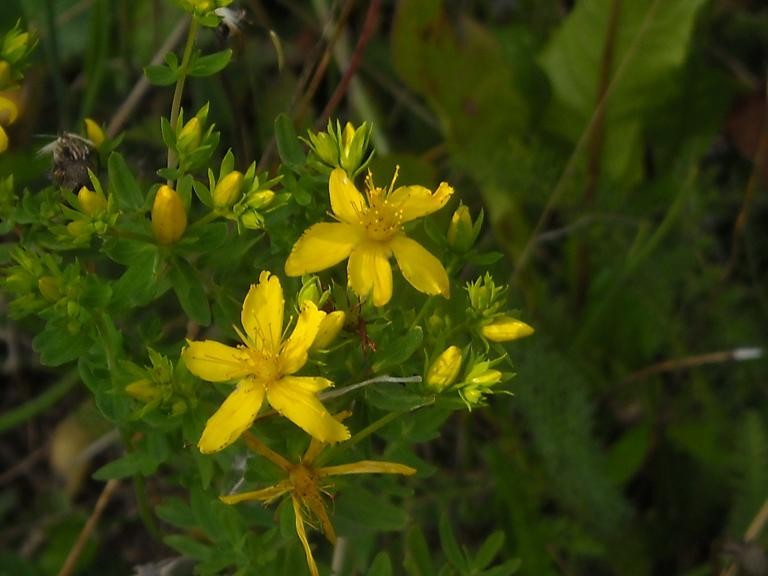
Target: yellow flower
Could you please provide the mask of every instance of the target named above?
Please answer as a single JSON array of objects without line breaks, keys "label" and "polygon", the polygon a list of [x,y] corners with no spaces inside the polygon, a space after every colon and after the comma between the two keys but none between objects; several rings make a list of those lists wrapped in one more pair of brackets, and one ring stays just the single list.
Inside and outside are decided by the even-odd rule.
[{"label": "yellow flower", "polygon": [[360,296],[372,295],[373,302],[377,307],[386,304],[392,296],[392,275],[389,259],[394,256],[405,279],[418,290],[427,294],[449,296],[449,280],[446,272],[439,260],[415,241],[407,237],[402,229],[403,224],[435,212],[445,205],[453,193],[453,188],[442,182],[434,194],[423,186],[402,186],[393,191],[394,179],[388,190],[374,186],[370,172],[367,179],[367,202],[344,170],[337,168],[330,174],[329,187],[331,207],[338,222],[314,224],[299,238],[286,262],[285,271],[290,276],[298,276],[326,269],[348,258],[348,276],[351,287]]},{"label": "yellow flower", "polygon": [[315,394],[333,384],[327,378],[293,376],[306,363],[309,349],[326,314],[309,301],[303,303],[295,328],[288,339],[282,340],[284,305],[283,291],[278,278],[265,271],[260,276],[258,285],[252,285],[243,303],[241,318],[244,333],[235,327],[244,345],[232,347],[211,340],[190,342],[181,355],[189,371],[204,380],[212,382],[238,381],[237,386],[207,423],[198,445],[201,452],[208,453],[219,451],[231,444],[253,423],[265,397],[272,408],[321,441],[336,442],[349,438],[349,431],[329,414]]},{"label": "yellow flower", "polygon": [[[304,549],[310,573],[314,576],[319,574],[308,540],[305,528],[305,513],[311,515],[320,525],[325,536],[334,545],[336,541],[335,531],[326,510],[322,496],[333,484],[326,479],[332,476],[359,474],[392,474],[413,475],[417,470],[398,463],[365,460],[336,466],[314,467],[313,463],[324,448],[324,444],[314,439],[300,461],[295,465],[270,449],[251,434],[247,434],[245,438],[249,448],[268,459],[284,471],[287,476],[273,485],[259,490],[219,497],[225,504],[234,504],[244,501],[256,500],[268,503],[286,494],[290,494],[295,516],[295,528]],[[349,414],[341,414],[342,418]]]},{"label": "yellow flower", "polygon": [[490,323],[482,326],[481,333],[486,339],[495,342],[501,342],[514,340],[528,336],[534,333],[534,328],[527,324],[519,320],[506,316],[501,316]]}]

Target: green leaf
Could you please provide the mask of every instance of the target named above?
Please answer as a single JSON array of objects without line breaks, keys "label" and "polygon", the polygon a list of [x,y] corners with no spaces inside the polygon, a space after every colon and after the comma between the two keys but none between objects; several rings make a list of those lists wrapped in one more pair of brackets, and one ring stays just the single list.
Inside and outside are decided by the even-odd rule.
[{"label": "green leaf", "polygon": [[113,285],[113,305],[120,309],[129,309],[147,304],[152,301],[163,288],[158,285],[158,267],[161,261],[160,254],[154,246],[149,245],[152,249],[141,253],[141,258],[134,261],[117,281]]},{"label": "green leaf", "polygon": [[387,351],[377,355],[373,365],[373,373],[382,373],[397,366],[401,365],[407,360],[420,348],[423,341],[423,332],[421,327],[417,326],[401,337],[389,343],[385,350]]},{"label": "green leaf", "polygon": [[191,508],[179,498],[170,497],[155,507],[155,511],[158,517],[172,525],[184,529],[192,529],[198,526],[197,521],[192,513]]},{"label": "green leaf", "polygon": [[186,260],[177,258],[172,261],[170,269],[170,278],[172,286],[182,308],[189,318],[201,325],[207,326],[211,322],[210,306],[202,284],[196,272]]},{"label": "green leaf", "polygon": [[404,567],[409,576],[433,576],[436,572],[430,554],[429,547],[426,541],[424,534],[419,526],[413,526],[408,532],[406,536],[406,547],[404,563]]},{"label": "green leaf", "polygon": [[133,175],[122,157],[118,152],[113,152],[110,156],[108,162],[108,176],[110,193],[116,196],[119,207],[125,210],[138,210],[142,208],[144,204],[144,195]]},{"label": "green leaf", "polygon": [[483,543],[471,562],[471,567],[474,571],[479,572],[483,570],[490,564],[500,551],[505,539],[505,535],[503,531],[496,531],[489,535]]},{"label": "green leaf", "polygon": [[289,167],[296,170],[305,163],[306,158],[295,131],[292,120],[285,114],[281,113],[277,117],[275,121],[275,135],[278,152],[283,162]]},{"label": "green leaf", "polygon": [[152,84],[158,86],[166,86],[174,84],[178,78],[178,70],[174,70],[164,65],[149,65],[144,68],[144,73],[148,81]]},{"label": "green leaf", "polygon": [[101,467],[93,474],[93,478],[99,480],[117,479],[130,477],[136,474],[148,475],[153,473],[157,467],[153,460],[146,454],[142,452],[131,452]]},{"label": "green leaf", "polygon": [[70,330],[69,324],[66,319],[56,319],[48,322],[43,329],[32,341],[33,348],[40,356],[41,363],[48,366],[58,366],[76,359],[87,353],[93,344],[93,340],[85,328],[81,326],[74,332]]},{"label": "green leaf", "polygon": [[388,554],[381,550],[375,557],[367,573],[370,576],[392,576],[392,565]]},{"label": "green leaf", "polygon": [[450,563],[462,573],[466,573],[469,569],[467,561],[456,540],[453,532],[448,514],[444,512],[441,515],[438,528],[442,549]]},{"label": "green leaf", "polygon": [[[695,18],[706,0],[635,0],[620,3],[610,62],[611,89],[605,109],[605,139],[603,149],[603,165],[608,174],[616,178],[639,174],[642,158],[642,114],[670,96],[669,88],[676,86],[672,76],[684,65]],[[600,77],[613,0],[583,0],[577,3],[558,31],[554,35],[541,56],[541,63],[554,91],[555,99],[550,111],[550,125],[574,142],[579,138],[593,114],[598,100]]]},{"label": "green leaf", "polygon": [[209,560],[214,551],[208,546],[198,541],[186,536],[178,534],[165,536],[163,540],[167,545],[181,553],[200,561],[205,561]]},{"label": "green leaf", "polygon": [[608,455],[608,474],[616,485],[622,485],[632,478],[642,465],[651,446],[652,438],[652,432],[651,425],[647,423],[632,428],[624,433],[610,448]]},{"label": "green leaf", "polygon": [[161,116],[160,120],[161,126],[161,134],[163,141],[166,146],[175,150],[176,148],[176,137],[175,132],[171,126],[170,122],[165,116]]},{"label": "green leaf", "polygon": [[203,56],[198,56],[194,58],[189,68],[189,75],[198,77],[213,75],[225,68],[230,61],[233,53],[231,49],[226,49],[222,51]]},{"label": "green leaf", "polygon": [[353,534],[362,531],[398,531],[403,529],[406,524],[408,518],[406,513],[401,506],[396,506],[383,499],[381,494],[372,492],[357,485],[350,484],[340,491],[336,498],[335,507],[335,522],[340,533]]}]

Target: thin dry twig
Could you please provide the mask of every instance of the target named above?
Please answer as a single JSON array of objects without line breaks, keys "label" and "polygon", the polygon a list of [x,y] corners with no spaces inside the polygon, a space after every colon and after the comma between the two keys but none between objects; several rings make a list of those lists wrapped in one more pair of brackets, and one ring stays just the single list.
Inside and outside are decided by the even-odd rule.
[{"label": "thin dry twig", "polygon": [[[107,133],[110,138],[115,137],[151,86],[145,75],[142,75],[126,98],[114,114],[107,128]],[[158,65],[162,63],[167,53],[174,49],[181,41],[189,25],[189,19],[185,18],[180,21],[175,28],[167,38],[165,42],[155,54],[151,61],[151,65]]]},{"label": "thin dry twig", "polygon": [[633,373],[626,377],[625,382],[633,382],[641,380],[653,375],[666,372],[676,371],[708,364],[760,359],[764,353],[762,349],[758,347],[749,347],[747,348],[739,348],[731,350],[715,352],[675,359],[666,360],[649,366]]},{"label": "thin dry twig", "polygon": [[[748,543],[754,541],[759,535],[768,520],[768,500],[766,500],[761,507],[746,530],[744,537],[744,543]],[[720,576],[736,576],[738,568],[735,562],[733,562],[721,572]]]},{"label": "thin dry twig", "polygon": [[57,576],[68,576],[73,573],[75,566],[103,511],[118,487],[121,481],[114,479],[110,479],[105,485],[97,501],[91,514],[82,529],[77,540],[68,555]]}]

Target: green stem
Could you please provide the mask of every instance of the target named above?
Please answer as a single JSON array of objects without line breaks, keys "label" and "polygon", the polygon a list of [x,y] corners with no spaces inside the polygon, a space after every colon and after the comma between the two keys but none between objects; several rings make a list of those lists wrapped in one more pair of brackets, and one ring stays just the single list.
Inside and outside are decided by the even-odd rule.
[{"label": "green stem", "polygon": [[158,526],[150,507],[146,492],[146,486],[144,478],[140,473],[133,476],[133,483],[139,514],[146,529],[157,541],[162,541],[163,535]]},{"label": "green stem", "polygon": [[79,374],[76,370],[66,374],[57,382],[51,386],[41,394],[29,400],[20,406],[17,407],[0,415],[0,433],[4,432],[17,426],[25,422],[36,415],[46,410],[69,392],[80,380]]},{"label": "green stem", "polygon": [[[176,131],[178,122],[185,81],[188,73],[188,69],[199,28],[198,22],[194,19],[192,19],[188,32],[187,38],[179,70],[179,75],[176,82],[172,103],[170,118],[170,124],[173,130]],[[167,158],[167,167],[170,169],[176,167],[177,159],[175,152],[169,148]],[[169,180],[168,185],[172,184]]]}]

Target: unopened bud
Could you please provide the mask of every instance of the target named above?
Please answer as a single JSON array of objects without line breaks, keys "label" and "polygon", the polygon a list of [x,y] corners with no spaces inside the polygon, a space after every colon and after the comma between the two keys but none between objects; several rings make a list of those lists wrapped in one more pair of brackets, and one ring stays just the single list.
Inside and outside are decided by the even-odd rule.
[{"label": "unopened bud", "polygon": [[438,356],[429,368],[425,380],[428,387],[438,392],[442,391],[453,384],[458,376],[462,361],[462,354],[460,349],[455,345],[447,348]]},{"label": "unopened bud", "polygon": [[157,192],[154,201],[151,214],[151,223],[154,236],[158,243],[164,245],[169,245],[174,243],[182,237],[187,225],[187,215],[182,199],[174,189],[167,185],[162,185]]},{"label": "unopened bud", "polygon": [[107,200],[101,192],[93,191],[83,185],[79,191],[77,196],[80,207],[83,213],[92,216],[96,215],[104,211],[107,207]]},{"label": "unopened bud", "polygon": [[177,139],[177,149],[183,153],[190,153],[195,151],[198,147],[201,141],[202,135],[202,129],[200,121],[197,117],[192,117],[183,127],[178,134]]},{"label": "unopened bud", "polygon": [[30,34],[27,32],[20,33],[15,29],[8,33],[5,37],[1,51],[3,58],[11,62],[16,62],[22,57],[27,50],[30,39]]},{"label": "unopened bud", "polygon": [[2,126],[0,126],[0,154],[4,153],[8,148],[9,142],[8,137],[6,132]]},{"label": "unopened bud", "polygon": [[49,302],[57,302],[61,297],[61,292],[60,292],[57,279],[51,276],[43,276],[38,281],[38,288],[42,296]]},{"label": "unopened bud", "polygon": [[460,205],[453,213],[447,234],[447,238],[449,245],[457,251],[462,253],[468,251],[472,246],[475,240],[475,233],[470,213],[468,207],[464,205]]},{"label": "unopened bud", "polygon": [[312,302],[317,306],[321,306],[320,301],[322,295],[322,291],[319,280],[316,276],[310,276],[303,283],[299,291],[298,298],[297,298],[299,305],[308,300]]},{"label": "unopened bud", "polygon": [[0,125],[4,126],[8,126],[12,124],[16,121],[19,112],[17,103],[16,103],[15,99],[8,96],[18,96],[18,91],[9,91],[2,94],[0,94]]},{"label": "unopened bud", "polygon": [[11,70],[10,66],[8,62],[4,60],[0,60],[0,88],[7,86],[11,81]]},{"label": "unopened bud", "polygon": [[270,190],[260,190],[249,194],[248,194],[246,203],[251,208],[258,210],[269,206],[273,201],[275,197],[274,191]]},{"label": "unopened bud", "polygon": [[365,158],[365,154],[368,148],[370,133],[370,124],[364,123],[356,129],[352,124],[348,122],[343,130],[340,154],[340,164],[349,174],[353,174],[359,169]]},{"label": "unopened bud", "polygon": [[340,333],[344,325],[346,316],[344,311],[336,310],[326,315],[321,322],[316,336],[311,348],[314,349],[327,349]]},{"label": "unopened bud", "polygon": [[100,125],[90,118],[86,118],[84,121],[85,126],[86,136],[93,146],[98,149],[102,145],[106,138],[105,134]]},{"label": "unopened bud", "polygon": [[216,185],[213,194],[213,203],[215,208],[226,208],[232,205],[239,199],[242,189],[244,177],[242,173],[238,171],[232,171],[221,179]]},{"label": "unopened bud", "polygon": [[468,384],[483,387],[490,387],[502,380],[502,372],[495,369],[486,369],[486,370],[479,372],[474,375],[470,375],[467,379]]},{"label": "unopened bud", "polygon": [[339,155],[338,144],[328,132],[310,133],[309,132],[310,141],[310,145],[313,151],[322,162],[330,166],[335,167],[339,165]]},{"label": "unopened bud", "polygon": [[510,341],[529,336],[535,332],[534,328],[527,324],[519,320],[506,316],[501,316],[489,324],[482,326],[481,331],[482,336],[488,340],[495,342],[501,342]]},{"label": "unopened bud", "polygon": [[149,402],[158,398],[160,392],[154,384],[149,379],[141,379],[128,384],[125,388],[125,392],[130,396],[140,401]]},{"label": "unopened bud", "polygon": [[80,219],[68,223],[66,227],[69,234],[74,238],[80,238],[86,236],[90,236],[93,230],[91,223],[85,220]]}]

